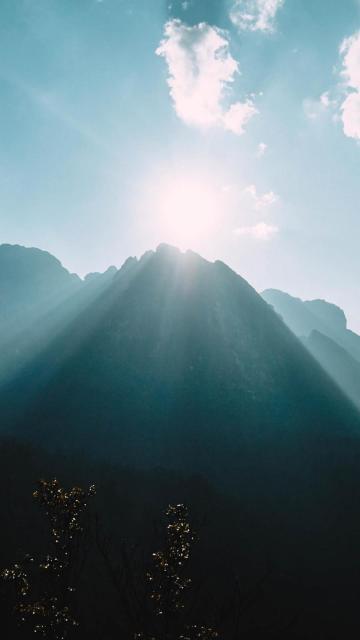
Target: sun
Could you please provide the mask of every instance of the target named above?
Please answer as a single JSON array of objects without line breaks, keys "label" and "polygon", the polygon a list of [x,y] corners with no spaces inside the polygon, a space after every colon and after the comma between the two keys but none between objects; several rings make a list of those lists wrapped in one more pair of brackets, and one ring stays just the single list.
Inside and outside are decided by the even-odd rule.
[{"label": "sun", "polygon": [[164,172],[152,187],[150,207],[153,220],[161,235],[162,240],[175,244],[182,249],[198,246],[215,234],[220,222],[222,209],[221,204],[221,194],[215,179],[205,175],[185,173],[170,173]]}]

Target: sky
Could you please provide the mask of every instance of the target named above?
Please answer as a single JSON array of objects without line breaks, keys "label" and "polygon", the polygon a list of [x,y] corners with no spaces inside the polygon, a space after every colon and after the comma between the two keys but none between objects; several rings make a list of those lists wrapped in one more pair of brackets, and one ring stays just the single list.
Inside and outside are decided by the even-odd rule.
[{"label": "sky", "polygon": [[102,271],[112,264],[119,266],[130,255],[139,255],[163,241],[200,252],[205,258],[223,260],[259,290],[276,287],[304,299],[324,298],[344,308],[351,328],[360,332],[359,259],[360,219],[360,0],[150,0],[0,0],[0,241],[42,248],[57,256],[69,270],[83,275],[91,271]]}]

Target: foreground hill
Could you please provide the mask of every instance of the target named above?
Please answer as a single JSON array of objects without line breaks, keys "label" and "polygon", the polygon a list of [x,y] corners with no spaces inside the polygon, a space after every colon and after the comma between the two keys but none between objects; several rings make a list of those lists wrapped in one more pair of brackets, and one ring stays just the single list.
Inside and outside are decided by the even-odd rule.
[{"label": "foreground hill", "polygon": [[303,301],[288,294],[274,289],[263,291],[262,296],[276,311],[292,331],[301,338],[305,346],[353,402],[360,408],[360,336],[348,329],[345,314],[339,307],[322,300]]}]

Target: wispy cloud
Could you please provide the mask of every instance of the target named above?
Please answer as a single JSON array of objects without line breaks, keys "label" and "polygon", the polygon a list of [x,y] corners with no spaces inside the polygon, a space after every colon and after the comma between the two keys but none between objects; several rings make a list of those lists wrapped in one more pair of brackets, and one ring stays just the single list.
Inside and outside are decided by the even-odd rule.
[{"label": "wispy cloud", "polygon": [[[274,191],[268,191],[260,194],[255,184],[251,184],[239,191],[234,203],[240,214],[242,223],[233,229],[233,233],[238,236],[252,238],[256,240],[268,240],[274,236],[279,232],[279,227],[269,222],[264,221],[263,216],[268,217],[269,209],[281,201],[279,197]],[[230,193],[234,190],[229,187]]]},{"label": "wispy cloud", "polygon": [[274,30],[276,16],[278,11],[283,5],[285,0],[235,0],[230,13],[231,20],[235,26],[242,30],[270,32]]},{"label": "wispy cloud", "polygon": [[336,101],[331,100],[329,92],[324,92],[319,99],[307,98],[303,101],[303,109],[306,116],[309,120],[316,120],[327,112],[332,106],[336,105]]},{"label": "wispy cloud", "polygon": [[303,106],[304,112],[308,119],[315,121],[328,112],[332,115],[332,119],[336,122],[341,121],[343,126],[343,130],[345,135],[360,142],[360,31],[357,31],[351,36],[343,40],[339,49],[341,69],[335,69],[339,79],[335,87],[330,90],[325,92],[316,100],[308,98],[303,101]]},{"label": "wispy cloud", "polygon": [[238,227],[233,232],[238,236],[244,237],[248,237],[252,238],[256,240],[268,240],[275,236],[279,232],[279,228],[277,226],[268,224],[264,222],[260,222],[254,225]]},{"label": "wispy cloud", "polygon": [[346,93],[346,96],[340,107],[341,117],[343,125],[343,129],[346,136],[360,140],[360,30],[343,41],[340,48],[340,55],[342,59],[342,70],[341,75]]},{"label": "wispy cloud", "polygon": [[228,39],[225,32],[206,23],[201,23],[190,27],[177,18],[166,23],[164,37],[155,53],[165,58],[169,71],[168,83],[175,110],[179,118],[187,124],[201,128],[221,127],[238,135],[242,134],[248,122],[258,112],[251,97],[242,102],[238,101],[228,105],[226,99],[230,87],[239,71],[239,63],[230,55]]},{"label": "wispy cloud", "polygon": [[268,148],[268,144],[262,142],[258,144],[256,152],[256,157],[259,158],[263,157],[265,154]]},{"label": "wispy cloud", "polygon": [[251,184],[242,191],[243,195],[249,197],[251,206],[257,211],[263,210],[276,203],[279,199],[278,195],[272,191],[267,192],[263,194],[259,194],[255,185]]}]

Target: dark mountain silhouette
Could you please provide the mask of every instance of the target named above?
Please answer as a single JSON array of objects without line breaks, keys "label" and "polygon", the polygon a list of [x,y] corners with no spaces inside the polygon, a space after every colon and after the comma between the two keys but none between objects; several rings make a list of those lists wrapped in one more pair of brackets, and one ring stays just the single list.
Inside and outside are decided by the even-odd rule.
[{"label": "dark mountain silhouette", "polygon": [[[130,469],[135,479],[141,473],[149,477],[149,488],[155,469],[163,468],[164,474],[178,473],[187,478],[194,473],[206,478],[220,495],[216,513],[216,529],[211,540],[209,562],[216,562],[219,547],[226,547],[228,562],[238,556],[239,530],[252,545],[240,568],[250,576],[254,562],[258,576],[267,561],[275,574],[273,591],[286,600],[287,584],[295,583],[302,615],[300,637],[339,637],[339,631],[348,633],[353,612],[357,612],[360,519],[359,512],[360,418],[358,412],[283,321],[247,282],[221,262],[210,263],[191,252],[184,253],[162,244],[156,252],[147,252],[140,260],[130,258],[98,288],[99,277],[92,278],[92,290],[82,286],[38,324],[53,329],[36,353],[14,369],[11,381],[3,381],[0,392],[2,434],[45,447],[51,460],[81,460],[90,472],[98,462],[106,468],[121,466]],[[222,495],[232,502],[222,528]],[[130,481],[126,486],[125,503],[131,505],[134,498]],[[116,532],[120,527],[115,504],[113,509]],[[284,575],[286,584],[280,587]]]},{"label": "dark mountain silhouette", "polygon": [[303,343],[341,388],[356,405],[360,408],[360,379],[359,375],[360,353],[360,336],[348,329],[345,313],[339,307],[322,300],[303,301],[277,290],[270,289],[263,292],[262,296],[275,310],[283,319],[286,324],[297,336],[302,338]]},{"label": "dark mountain silhouette", "polygon": [[[191,252],[184,254],[163,244],[155,253],[147,252],[141,260],[129,259],[104,291],[27,367],[4,395],[28,399],[29,404],[17,407],[17,424],[21,432],[52,446],[87,448],[107,456],[120,455],[129,463],[143,465],[164,464],[174,468],[196,469],[229,482],[239,474],[239,463],[247,449],[258,447],[257,456],[267,456],[268,446],[275,446],[277,457],[285,443],[294,448],[324,437],[329,441],[359,428],[358,417],[341,393],[274,312],[244,280],[221,262],[210,263]],[[9,416],[10,425],[13,429],[13,416]]]}]

